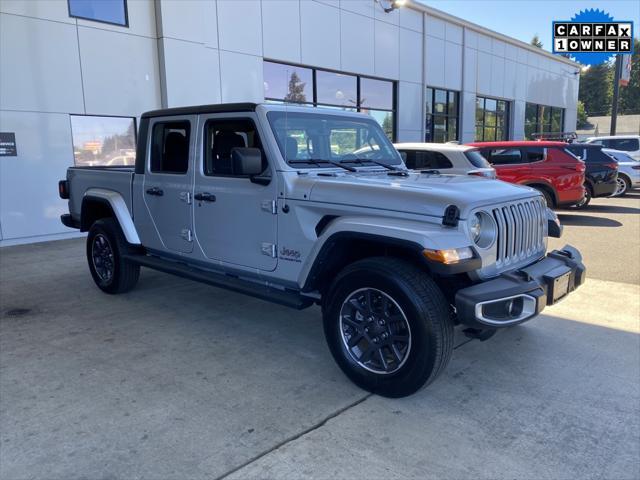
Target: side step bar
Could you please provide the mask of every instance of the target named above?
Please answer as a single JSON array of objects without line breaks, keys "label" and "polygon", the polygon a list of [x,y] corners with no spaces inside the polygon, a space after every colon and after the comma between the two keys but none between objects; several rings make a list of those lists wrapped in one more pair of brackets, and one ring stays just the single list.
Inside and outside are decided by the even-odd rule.
[{"label": "side step bar", "polygon": [[283,290],[257,283],[240,279],[234,276],[212,272],[192,267],[183,263],[170,261],[147,255],[127,255],[125,259],[142,266],[225,289],[237,292],[282,305],[300,310],[309,307],[314,303],[312,299],[302,296],[297,292]]}]

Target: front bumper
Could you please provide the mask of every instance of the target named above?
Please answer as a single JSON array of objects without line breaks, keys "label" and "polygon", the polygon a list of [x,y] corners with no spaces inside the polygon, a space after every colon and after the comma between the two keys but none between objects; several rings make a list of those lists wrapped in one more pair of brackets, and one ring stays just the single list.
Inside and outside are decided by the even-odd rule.
[{"label": "front bumper", "polygon": [[582,284],[585,279],[586,270],[578,250],[568,245],[561,249],[548,253],[546,257],[524,268],[503,274],[494,279],[459,290],[456,294],[455,303],[458,318],[461,323],[474,328],[500,328],[524,322],[536,316],[547,306],[558,302]]}]

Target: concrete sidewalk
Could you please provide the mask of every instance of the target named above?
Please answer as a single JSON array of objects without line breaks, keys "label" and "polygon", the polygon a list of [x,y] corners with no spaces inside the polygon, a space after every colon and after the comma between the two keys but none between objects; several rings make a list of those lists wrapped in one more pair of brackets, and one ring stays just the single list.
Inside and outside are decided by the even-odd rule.
[{"label": "concrete sidewalk", "polygon": [[591,279],[576,294],[529,324],[500,332],[486,343],[460,338],[448,370],[430,387],[409,398],[392,400],[367,394],[350,383],[336,367],[323,340],[319,309],[314,308],[299,312],[144,269],[138,288],[126,295],[108,297],[94,286],[85,263],[82,239],[1,249],[0,261],[0,479],[147,478],[151,479],[258,478],[629,478],[640,478],[640,287]]}]

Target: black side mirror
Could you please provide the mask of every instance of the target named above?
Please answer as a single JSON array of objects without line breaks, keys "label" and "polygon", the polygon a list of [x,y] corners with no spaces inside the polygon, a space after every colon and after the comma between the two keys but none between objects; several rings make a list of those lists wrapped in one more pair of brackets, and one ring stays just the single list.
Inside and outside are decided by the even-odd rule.
[{"label": "black side mirror", "polygon": [[256,148],[242,148],[236,147],[231,150],[232,170],[235,175],[250,176],[259,175],[262,171],[262,152]]},{"label": "black side mirror", "polygon": [[260,175],[263,171],[262,153],[260,149],[256,148],[244,148],[236,147],[231,149],[232,172],[233,170],[234,175],[244,176],[248,176],[251,182],[263,185],[266,185],[270,183],[271,179],[270,175]]}]

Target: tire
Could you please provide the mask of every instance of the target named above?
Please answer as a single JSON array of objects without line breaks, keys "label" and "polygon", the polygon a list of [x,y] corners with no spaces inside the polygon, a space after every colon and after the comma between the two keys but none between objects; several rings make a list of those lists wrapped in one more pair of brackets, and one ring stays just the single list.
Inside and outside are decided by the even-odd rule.
[{"label": "tire", "polygon": [[553,209],[555,207],[555,203],[552,195],[547,189],[543,188],[533,187],[534,188],[540,192],[543,196],[545,200],[548,207]]},{"label": "tire", "polygon": [[[337,277],[330,288],[323,306],[323,320],[326,339],[333,357],[346,376],[363,389],[388,397],[401,397],[409,395],[434,381],[449,362],[453,349],[453,325],[448,304],[435,282],[423,271],[403,260],[386,257],[375,257],[356,262],[346,267]],[[367,354],[373,349],[376,354]]]},{"label": "tire", "polygon": [[103,218],[95,222],[91,227],[88,233],[86,251],[89,268],[94,281],[101,290],[110,294],[117,294],[129,291],[136,285],[140,272],[140,266],[127,261],[122,257],[131,251],[131,247],[127,242],[117,222],[112,218]]},{"label": "tire", "polygon": [[617,183],[617,188],[615,193],[610,196],[615,197],[624,197],[631,187],[630,180],[625,176],[619,174],[616,181]]},{"label": "tire", "polygon": [[578,203],[574,206],[578,209],[582,209],[586,208],[589,204],[592,198],[592,191],[590,186],[589,185],[585,185],[585,195],[583,199]]}]

